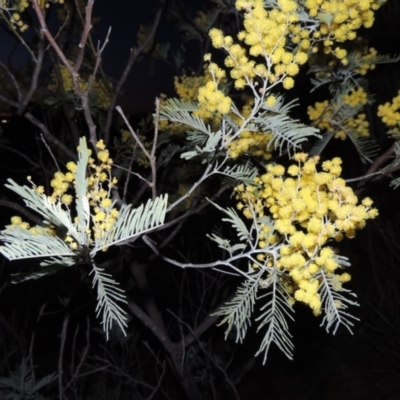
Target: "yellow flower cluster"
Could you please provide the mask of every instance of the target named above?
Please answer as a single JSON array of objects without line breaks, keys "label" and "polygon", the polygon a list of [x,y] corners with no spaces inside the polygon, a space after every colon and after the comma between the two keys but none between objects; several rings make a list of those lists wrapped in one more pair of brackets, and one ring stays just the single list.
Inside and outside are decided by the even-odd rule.
[{"label": "yellow flower cluster", "polygon": [[13,26],[17,28],[22,32],[26,31],[28,29],[28,25],[25,23],[23,21],[19,12],[15,12],[11,14],[10,22]]},{"label": "yellow flower cluster", "polygon": [[21,14],[28,8],[29,4],[27,0],[20,0],[16,1],[6,0],[2,0],[0,3],[0,19],[5,19],[9,24],[9,28],[17,29],[21,32],[28,30],[28,26],[25,22],[24,24]]},{"label": "yellow flower cluster", "polygon": [[228,148],[228,153],[231,158],[235,159],[239,156],[244,153],[248,153],[256,157],[259,157],[265,160],[270,160],[272,155],[268,148],[268,144],[273,135],[262,132],[252,132],[247,130],[243,130],[240,134],[238,138],[229,143]]},{"label": "yellow flower cluster", "polygon": [[[219,29],[211,29],[209,33],[214,48],[223,48],[228,54],[225,60],[225,64],[230,70],[230,75],[233,80],[237,89],[241,89],[248,85],[252,85],[255,78],[259,77],[263,80],[267,79],[271,82],[276,82],[282,79],[284,88],[289,89],[295,85],[292,77],[298,74],[300,65],[306,63],[308,58],[307,54],[310,44],[308,39],[309,31],[301,28],[297,23],[299,19],[297,13],[297,2],[292,0],[277,0],[278,8],[267,11],[262,0],[238,0],[235,7],[239,10],[244,10],[244,30],[238,34],[238,39],[248,46],[248,52],[245,47],[234,43],[232,36],[225,36]],[[286,50],[288,44],[296,42],[295,51]],[[254,61],[260,56],[262,57],[261,62]]]},{"label": "yellow flower cluster", "polygon": [[352,88],[349,93],[345,94],[343,98],[344,103],[347,104],[352,107],[356,107],[360,105],[364,105],[367,104],[368,100],[368,96],[364,89],[360,87],[358,88]]},{"label": "yellow flower cluster", "polygon": [[370,47],[364,55],[362,52],[356,52],[356,58],[360,60],[360,62],[363,62],[360,66],[355,69],[355,71],[362,75],[366,75],[369,69],[370,70],[374,70],[377,66],[370,61],[376,58],[378,54],[376,49],[372,47],[371,48]]},{"label": "yellow flower cluster", "polygon": [[226,114],[231,110],[232,101],[230,97],[225,95],[222,91],[218,89],[218,85],[221,80],[225,78],[225,72],[221,69],[214,63],[210,63],[208,70],[211,75],[212,80],[210,80],[203,86],[198,89],[198,94],[199,108],[209,113],[209,115],[204,115],[211,117],[213,113]]},{"label": "yellow flower cluster", "polygon": [[400,90],[397,96],[393,97],[392,102],[387,102],[384,104],[378,106],[378,111],[377,115],[381,118],[383,123],[391,129],[387,133],[394,134],[399,134],[400,124]]},{"label": "yellow flower cluster", "polygon": [[109,152],[105,147],[102,139],[95,145],[99,150],[97,154],[97,157],[101,162],[98,166],[93,158],[89,158],[88,162],[90,173],[88,181],[88,192],[86,196],[93,211],[93,234],[95,239],[100,238],[108,231],[112,228],[119,213],[117,209],[113,208],[113,203],[111,199],[111,189],[117,184],[117,179],[111,176],[111,169],[113,161],[109,156]]},{"label": "yellow flower cluster", "polygon": [[14,226],[18,226],[22,228],[23,229],[29,229],[29,223],[26,222],[22,220],[20,216],[13,216],[11,219],[11,225]]},{"label": "yellow flower cluster", "polygon": [[[136,36],[136,42],[137,46],[141,46],[148,38],[150,33],[148,27],[147,27],[142,24],[141,24],[139,28],[139,30]],[[150,40],[143,49],[145,53],[150,51],[151,50],[153,45],[153,41],[151,40]],[[157,48],[160,45],[156,45]]]},{"label": "yellow flower cluster", "polygon": [[[314,314],[318,315],[321,311],[318,276],[322,273],[336,273],[339,282],[345,282],[351,279],[348,273],[340,274],[334,250],[326,246],[331,240],[340,241],[343,237],[354,238],[356,230],[364,227],[367,219],[375,218],[378,214],[376,208],[371,208],[372,200],[366,197],[359,206],[357,197],[341,177],[341,159],[336,158],[322,163],[322,171],[317,171],[319,157],[307,158],[307,154],[299,153],[293,157],[297,162],[286,169],[281,165],[268,165],[266,174],[255,178],[255,185],[240,185],[235,188],[238,209],[242,210],[245,217],[254,220],[258,227],[258,247],[266,251],[259,254],[256,259],[270,267],[274,266],[287,273],[289,280],[285,284],[289,293],[293,294],[295,300],[305,303],[312,308]],[[272,216],[274,223],[274,230],[262,222],[266,212]],[[279,257],[274,258],[268,250],[269,245],[279,245]],[[253,268],[260,268],[256,262]]]},{"label": "yellow flower cluster", "polygon": [[[223,49],[227,54],[225,64],[237,90],[250,86],[254,89],[262,81],[264,86],[263,91],[271,84],[282,82],[284,89],[291,89],[294,85],[294,78],[299,72],[300,66],[308,61],[309,53],[318,51],[316,44],[321,43],[326,54],[332,54],[344,64],[348,63],[346,49],[334,47],[334,43],[340,43],[356,38],[356,30],[363,26],[370,27],[373,23],[375,10],[379,8],[380,0],[305,0],[301,2],[293,0],[276,0],[273,5],[264,6],[264,0],[236,0],[236,10],[244,12],[244,30],[237,35],[238,43],[230,36],[225,36],[221,30],[214,28],[210,30],[209,34],[214,48]],[[219,87],[220,78],[225,78],[225,72],[217,67],[214,63],[210,63],[209,70],[211,77],[198,91],[198,99],[205,118],[210,118],[213,113],[227,114],[231,107],[231,100]],[[374,67],[366,62],[376,55],[376,51],[370,48],[370,53],[362,57],[366,60],[358,69],[361,74]],[[196,90],[186,92],[188,86],[177,89],[182,91],[182,95],[192,97]],[[207,54],[204,61],[210,61],[211,55]],[[304,18],[304,12],[308,12],[310,18]]]},{"label": "yellow flower cluster", "polygon": [[325,54],[334,54],[345,66],[348,63],[346,50],[339,47],[333,48],[334,42],[342,43],[348,40],[354,40],[356,37],[356,31],[362,27],[368,28],[372,26],[374,21],[374,13],[380,6],[381,2],[378,0],[306,0],[304,4],[310,16],[319,20],[320,24],[319,28],[313,32],[312,37],[313,41],[320,41],[323,45]]},{"label": "yellow flower cluster", "polygon": [[[45,8],[49,8],[50,6],[50,2],[47,0],[38,0],[38,2],[39,6],[43,9]],[[54,3],[64,4],[64,0],[50,0]]]},{"label": "yellow flower cluster", "polygon": [[[14,4],[14,5],[19,12],[22,12],[28,8],[29,4],[28,0],[18,0],[13,2]],[[62,3],[65,1],[63,0],[58,1],[61,3]]]},{"label": "yellow flower cluster", "polygon": [[[110,81],[94,80],[90,88],[90,100],[94,102],[95,106],[103,110],[108,110],[111,100],[111,93],[110,89],[112,85]],[[64,65],[60,65],[59,67],[62,81],[63,91],[73,93],[74,91],[74,87],[71,75],[68,70]],[[51,74],[52,82],[48,85],[48,89],[52,91],[57,91],[59,84],[54,70]],[[79,77],[79,84],[82,91],[86,91],[89,86],[89,80],[85,80]]]},{"label": "yellow flower cluster", "polygon": [[[347,132],[352,132],[355,138],[368,137],[370,133],[369,130],[369,123],[367,120],[365,113],[361,112],[356,115],[345,120],[338,120],[339,110],[339,106],[334,104],[330,104],[328,100],[321,102],[316,102],[314,106],[309,106],[307,110],[308,115],[311,121],[315,121],[315,126],[321,130],[330,133],[335,132],[335,137],[344,141],[347,137]],[[368,101],[368,96],[363,88],[352,89],[352,90],[343,96],[343,103],[353,108],[366,105]]]},{"label": "yellow flower cluster", "polygon": [[[185,74],[179,77],[174,77],[174,84],[175,90],[180,99],[190,101],[196,101],[198,97],[200,87],[204,86],[211,78],[211,76],[206,69],[204,74],[197,76],[194,75],[188,76]],[[222,82],[225,83],[226,79],[222,79]]]},{"label": "yellow flower cluster", "polygon": [[[9,28],[18,29],[21,33],[27,30],[29,26],[24,22],[21,14],[30,6],[28,0],[0,0],[0,19],[2,18],[6,19],[9,23]],[[49,7],[49,2],[46,0],[38,0],[39,6],[43,9]],[[51,0],[55,3],[64,4],[64,0]]]},{"label": "yellow flower cluster", "polygon": [[[209,81],[214,79],[206,67],[203,74],[198,76],[193,75],[189,76],[183,74],[183,76],[174,78],[175,91],[180,99],[188,101],[194,101],[198,100],[199,93],[199,89],[204,86]],[[205,107],[200,104],[198,109],[192,114],[202,119],[214,129],[218,129],[221,121],[221,115],[218,111],[212,112],[208,110],[207,105]],[[187,125],[166,120],[160,120],[159,125],[159,131],[167,131],[171,134],[176,135],[185,135],[188,129]],[[226,81],[225,77],[219,77],[218,84],[226,85]],[[162,107],[166,97],[164,94],[160,96],[161,101],[160,103]]]},{"label": "yellow flower cluster", "polygon": [[56,232],[53,226],[44,226],[46,227],[38,226],[33,226],[31,227],[29,223],[22,220],[23,219],[19,216],[15,216],[11,217],[11,224],[7,226],[6,225],[6,230],[10,230],[17,227],[28,231],[35,235],[39,235],[44,233],[44,232],[48,233],[52,235],[56,235]]},{"label": "yellow flower cluster", "polygon": [[[119,212],[113,205],[111,198],[111,189],[117,184],[117,179],[111,176],[111,168],[113,161],[109,156],[109,152],[105,147],[102,139],[96,145],[98,151],[97,156],[100,161],[99,165],[96,164],[94,159],[89,156],[88,165],[90,174],[88,178],[88,189],[86,194],[92,214],[92,228],[86,233],[93,234],[94,239],[100,238],[113,227]],[[76,175],[77,165],[72,161],[67,163],[66,167],[68,171],[65,174],[61,172],[56,172],[50,184],[53,189],[53,193],[48,197],[50,201],[61,203],[68,209],[74,199],[73,195],[66,193],[76,185]],[[56,234],[54,227],[50,226],[45,228],[38,226],[31,227],[19,217],[16,216],[11,218],[11,224],[8,228],[18,226],[24,229],[29,229],[31,232],[40,234],[44,230],[52,234]],[[78,245],[71,236],[66,236],[64,239],[72,249],[77,249]],[[30,183],[40,195],[45,196],[43,186],[37,186],[32,182]],[[76,216],[75,223],[78,222]]]},{"label": "yellow flower cluster", "polygon": [[210,28],[215,19],[214,13],[212,12],[208,14],[203,11],[197,11],[196,16],[193,21],[196,27],[200,30],[204,32],[207,32]]}]

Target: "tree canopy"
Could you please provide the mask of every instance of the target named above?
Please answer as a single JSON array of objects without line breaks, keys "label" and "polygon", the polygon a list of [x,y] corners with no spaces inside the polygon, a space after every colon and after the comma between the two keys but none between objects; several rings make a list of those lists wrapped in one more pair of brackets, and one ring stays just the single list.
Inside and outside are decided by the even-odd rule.
[{"label": "tree canopy", "polygon": [[[114,46],[112,29],[100,29],[94,0],[0,0],[1,32],[14,47],[0,63],[0,90],[2,187],[0,201],[3,212],[0,245],[3,262],[2,302],[14,304],[1,318],[0,398],[164,399],[245,398],[249,376],[262,376],[262,371],[284,370],[296,356],[297,346],[320,338],[316,324],[335,336],[330,341],[344,354],[365,327],[370,327],[369,341],[386,336],[382,352],[398,363],[399,347],[391,342],[400,328],[398,316],[386,315],[388,304],[400,305],[395,293],[399,275],[392,269],[397,262],[399,164],[400,92],[397,49],[379,45],[385,23],[388,37],[400,10],[393,0],[209,0],[205,2],[166,0],[152,2],[142,15],[152,14],[130,37],[130,50],[115,61],[121,71],[117,77],[103,65],[109,46]],[[126,105],[134,71],[141,71],[138,80],[168,83],[173,90],[155,95],[153,109],[143,115],[140,92],[131,106]],[[55,337],[48,341],[51,355],[39,349],[47,320]],[[261,393],[267,395],[285,384],[284,372]],[[322,374],[316,354],[307,370]],[[284,396],[305,393],[298,382]],[[348,392],[331,392],[335,398],[356,398]],[[300,365],[310,356],[299,350]],[[365,398],[377,398],[377,386]],[[373,351],[368,362],[380,364]],[[390,380],[387,391],[397,385]]]}]

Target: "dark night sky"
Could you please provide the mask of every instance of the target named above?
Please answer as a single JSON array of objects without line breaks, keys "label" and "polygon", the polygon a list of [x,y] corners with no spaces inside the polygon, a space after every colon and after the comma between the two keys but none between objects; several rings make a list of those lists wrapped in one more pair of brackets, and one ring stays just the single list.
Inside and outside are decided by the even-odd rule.
[{"label": "dark night sky", "polygon": [[[147,25],[152,22],[153,14],[150,9],[150,2],[139,2],[135,8],[127,6],[127,2],[123,0],[113,0],[113,7],[110,7],[108,2],[100,1],[96,2],[94,8],[94,15],[100,17],[100,22],[95,29],[95,34],[99,33],[99,39],[104,38],[109,27],[113,28],[112,29],[109,43],[104,53],[103,60],[103,65],[106,73],[115,79],[119,77],[129,56],[129,50],[135,44],[137,32],[141,23]],[[127,96],[124,100],[125,105],[130,109],[146,109],[151,108],[156,96],[172,87],[172,72],[170,68],[157,62],[155,67],[151,74],[149,72],[151,65],[149,60],[144,60],[134,65],[125,88]],[[135,107],[130,104],[129,103],[134,101]]]},{"label": "dark night sky", "polygon": [[[125,0],[113,0],[111,8],[109,2],[103,1],[95,1],[93,13],[93,17],[100,18],[100,22],[93,27],[94,38],[102,43],[110,26],[112,30],[108,44],[103,54],[103,66],[106,74],[115,80],[121,75],[129,55],[130,48],[135,45],[136,37],[140,24],[148,25],[152,23],[154,14],[151,9],[151,2],[140,2],[132,8]],[[151,111],[156,97],[162,92],[171,92],[173,85],[173,69],[159,61],[144,59],[134,65],[124,89],[124,94],[121,98],[120,104],[130,113],[139,114]],[[10,61],[8,55],[12,54],[11,62],[15,66],[23,65],[29,57],[25,49],[10,35],[0,30],[0,61],[6,63]],[[29,38],[29,31],[23,35]]]}]

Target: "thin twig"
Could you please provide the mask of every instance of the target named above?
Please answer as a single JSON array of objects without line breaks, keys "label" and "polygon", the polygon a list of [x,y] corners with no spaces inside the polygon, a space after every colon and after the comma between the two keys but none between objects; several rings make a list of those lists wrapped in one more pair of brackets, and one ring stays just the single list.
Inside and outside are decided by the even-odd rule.
[{"label": "thin twig", "polygon": [[147,235],[143,235],[142,238],[145,243],[162,259],[167,262],[171,264],[179,267],[185,269],[187,268],[194,269],[215,268],[221,265],[227,266],[246,278],[253,281],[255,279],[248,274],[244,272],[233,265],[232,262],[236,261],[243,258],[245,258],[250,254],[243,253],[233,256],[232,256],[225,260],[219,260],[214,262],[206,263],[192,264],[194,263],[183,263],[176,260],[170,258],[162,254],[155,245],[149,238]]},{"label": "thin twig", "polygon": [[63,375],[63,360],[65,343],[66,341],[67,331],[69,320],[69,315],[67,314],[64,319],[62,327],[61,336],[61,340],[59,353],[58,370],[58,375],[59,395],[59,399],[62,400],[64,392],[63,387],[62,381]]},{"label": "thin twig", "polygon": [[[79,77],[79,69],[81,65],[79,63],[74,66],[72,64],[66,57],[64,53],[48,29],[43,13],[38,3],[38,0],[32,0],[33,7],[40,24],[41,30],[55,52],[70,74],[73,82],[74,90],[80,100],[85,119],[89,130],[89,137],[94,149],[96,150],[97,136],[97,130],[90,111],[88,93],[82,90]],[[91,24],[90,19],[86,19],[84,31],[90,32]],[[94,0],[88,0],[88,11],[91,12],[91,6]],[[79,59],[81,52],[79,52],[77,63]],[[89,14],[90,18],[91,14]]]},{"label": "thin twig", "polygon": [[170,310],[167,311],[172,315],[178,320],[180,324],[185,325],[190,332],[192,336],[196,341],[203,352],[210,360],[214,367],[222,373],[225,378],[226,381],[231,388],[233,393],[236,400],[240,400],[240,397],[233,383],[227,374],[226,370],[221,367],[214,359],[214,358],[206,349],[202,342],[201,342],[196,334],[190,326],[190,325],[183,321]]},{"label": "thin twig", "polygon": [[363,176],[355,178],[347,179],[345,179],[346,183],[355,182],[362,180],[362,181],[374,176],[380,175],[384,174],[380,171],[379,171],[367,175],[367,174]]},{"label": "thin twig", "polygon": [[95,0],[88,0],[87,4],[85,8],[85,20],[84,27],[79,45],[78,46],[79,50],[78,51],[78,55],[75,64],[75,71],[77,72],[79,71],[83,61],[85,52],[86,44],[89,34],[90,31],[92,27],[91,19],[94,1]]},{"label": "thin twig", "polygon": [[[125,204],[126,202],[126,197],[128,189],[130,178],[134,157],[133,153],[132,156],[130,158],[129,164],[124,185],[123,194],[123,195],[122,199]],[[142,178],[140,174],[137,175],[141,178]],[[125,167],[124,170],[126,170]]]},{"label": "thin twig", "polygon": [[45,140],[43,135],[41,132],[40,137],[41,139],[48,151],[54,162],[56,166],[58,171],[60,171],[60,168],[56,158],[55,157],[49,146]]},{"label": "thin twig", "polygon": [[[0,62],[0,66],[4,69],[10,78],[17,92],[18,101],[19,102],[15,104],[20,104],[22,99],[22,94],[17,80],[15,77],[15,76],[9,69],[6,65]],[[3,101],[5,101],[4,99]]]},{"label": "thin twig", "polygon": [[130,124],[129,121],[125,115],[125,114],[120,106],[117,106],[116,109],[120,114],[124,121],[126,125],[133,137],[135,141],[139,146],[147,158],[150,160],[150,155],[147,150]]},{"label": "thin twig", "polygon": [[96,60],[94,69],[92,74],[89,80],[87,91],[87,95],[89,92],[92,86],[96,76],[98,70],[101,64],[102,59],[101,57],[104,50],[109,41],[109,37],[111,33],[111,27],[110,27],[107,33],[106,37],[102,46],[100,48],[100,44],[98,44],[98,47],[96,53]]},{"label": "thin twig", "polygon": [[[375,173],[380,167],[382,165],[387,162],[388,159],[392,156],[395,151],[395,147],[396,143],[392,143],[394,144],[383,154],[376,158],[365,174],[366,177],[368,177]],[[358,196],[362,191],[362,190],[367,180],[367,178],[361,181],[357,188],[355,192]]]},{"label": "thin twig", "polygon": [[157,193],[156,194],[157,175],[156,154],[156,150],[158,142],[159,118],[160,120],[160,99],[157,97],[155,102],[156,108],[156,112],[154,118],[154,135],[153,140],[152,147],[149,160],[150,162],[152,173],[152,199],[155,200]]},{"label": "thin twig", "polygon": [[[118,165],[114,164],[112,164],[112,166],[125,171],[129,174],[133,175],[137,177],[144,182],[150,187],[151,186],[151,182],[150,182],[141,176],[140,174],[133,172],[129,169],[127,169]],[[131,167],[131,162],[130,165]]]},{"label": "thin twig", "polygon": [[[158,130],[156,127],[155,130],[153,144],[152,148],[151,153],[149,153],[140,139],[130,124],[128,120],[120,106],[117,106],[116,109],[120,114],[133,137],[133,138],[145,155],[149,161],[151,168],[151,182],[146,181],[151,189],[152,191],[152,199],[154,200],[156,197],[156,173],[157,169],[156,166],[155,149],[157,141],[158,134]],[[159,116],[159,99],[157,99],[156,103],[158,106],[158,110],[156,119],[158,120]]]},{"label": "thin twig", "polygon": [[9,29],[17,38],[19,43],[21,43],[26,49],[30,54],[34,62],[38,62],[34,53],[23,38],[18,31],[18,28],[17,28],[10,22],[8,18],[2,18],[2,19],[7,25]]},{"label": "thin twig", "polygon": [[21,115],[31,100],[37,88],[38,84],[38,80],[40,73],[42,69],[42,65],[44,56],[44,46],[43,39],[42,35],[40,35],[38,47],[38,56],[36,60],[35,66],[30,82],[31,82],[30,87],[28,91],[20,103],[17,111],[18,115]]},{"label": "thin twig", "polygon": [[35,167],[39,169],[40,167],[40,165],[34,161],[24,153],[9,146],[4,145],[0,144],[0,148],[8,152],[11,152],[16,154],[20,157],[24,159],[30,164]]}]

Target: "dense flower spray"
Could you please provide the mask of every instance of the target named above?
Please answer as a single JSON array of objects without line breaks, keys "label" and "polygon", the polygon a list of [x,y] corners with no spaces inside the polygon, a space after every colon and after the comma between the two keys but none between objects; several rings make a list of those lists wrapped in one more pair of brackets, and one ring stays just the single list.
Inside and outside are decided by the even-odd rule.
[{"label": "dense flower spray", "polygon": [[[257,226],[257,236],[258,248],[266,250],[257,254],[257,261],[251,266],[256,269],[265,267],[276,268],[284,272],[288,279],[283,281],[288,294],[293,295],[292,299],[305,303],[312,308],[314,314],[320,315],[322,306],[319,290],[320,273],[336,274],[338,289],[342,283],[350,280],[350,275],[342,270],[334,249],[329,245],[346,237],[353,238],[357,229],[364,228],[366,220],[374,218],[378,215],[377,209],[373,208],[371,199],[366,198],[357,206],[358,200],[353,191],[341,177],[341,161],[338,157],[322,163],[322,172],[317,169],[319,157],[308,158],[305,153],[298,153],[293,157],[297,164],[292,164],[286,169],[281,165],[268,164],[266,173],[254,179],[254,185],[240,185],[235,188],[238,209],[242,211],[245,217],[254,221]],[[265,215],[271,215],[273,220],[273,229],[263,222]]]}]

